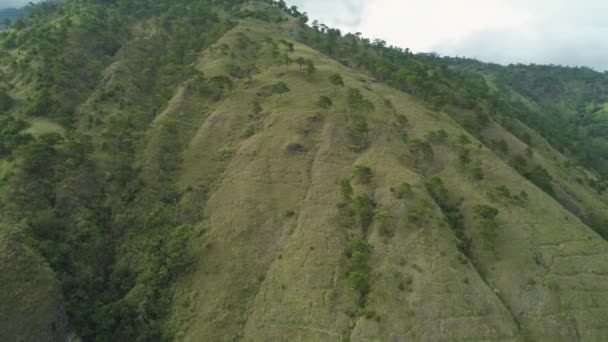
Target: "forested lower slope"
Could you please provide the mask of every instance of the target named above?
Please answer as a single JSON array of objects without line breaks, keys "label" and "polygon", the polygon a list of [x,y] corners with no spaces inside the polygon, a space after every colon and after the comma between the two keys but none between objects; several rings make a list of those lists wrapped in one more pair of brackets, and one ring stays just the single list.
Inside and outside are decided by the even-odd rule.
[{"label": "forested lower slope", "polygon": [[[330,341],[493,340],[600,341],[608,338],[608,243],[605,164],[584,154],[603,142],[601,122],[606,76],[586,69],[522,66],[502,67],[464,60],[417,55],[317,24],[283,2],[243,1],[113,1],[75,0],[31,6],[31,15],[0,34],[0,220],[0,262],[3,276],[0,308],[0,339],[14,340],[153,341]],[[577,118],[584,113],[594,114],[582,127],[595,133],[593,142],[587,141]],[[559,80],[538,90],[548,72]],[[561,126],[568,130],[568,140],[557,134]]]}]

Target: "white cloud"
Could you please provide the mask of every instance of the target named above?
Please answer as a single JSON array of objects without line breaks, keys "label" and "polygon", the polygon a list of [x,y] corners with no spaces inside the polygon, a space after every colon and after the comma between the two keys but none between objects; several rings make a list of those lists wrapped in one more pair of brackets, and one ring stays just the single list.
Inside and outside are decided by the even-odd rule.
[{"label": "white cloud", "polygon": [[417,51],[434,51],[447,55],[457,55],[478,58],[482,60],[501,63],[548,63],[570,65],[586,65],[601,69],[608,69],[608,21],[604,18],[608,10],[608,1],[602,0],[471,0],[332,0],[293,0],[292,2],[308,12],[311,17],[346,31],[361,32],[367,37],[384,39],[391,44]]}]

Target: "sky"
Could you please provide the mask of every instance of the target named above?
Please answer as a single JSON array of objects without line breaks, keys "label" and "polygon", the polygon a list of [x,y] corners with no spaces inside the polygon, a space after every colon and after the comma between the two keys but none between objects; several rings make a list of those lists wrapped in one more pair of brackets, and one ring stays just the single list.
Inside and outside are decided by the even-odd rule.
[{"label": "sky", "polygon": [[385,39],[388,44],[410,49],[416,52],[436,52],[443,55],[468,57],[501,64],[520,63],[555,64],[592,67],[598,70],[608,70],[608,0],[397,0],[288,0],[288,4],[298,6],[300,10],[308,12],[310,18],[347,32],[361,32],[365,37]]},{"label": "sky", "polygon": [[[393,45],[419,52],[436,52],[443,55],[468,57],[501,64],[520,63],[555,64],[592,67],[598,70],[608,70],[608,22],[605,18],[608,13],[608,0],[368,0],[287,0],[289,5],[297,5],[301,11],[307,11],[312,21],[316,19],[329,26],[339,28],[345,32],[361,32],[365,37],[382,39]],[[0,8],[26,5],[29,0],[0,0]]]},{"label": "sky", "polygon": [[21,7],[27,5],[30,1],[34,2],[38,2],[37,1],[27,0],[0,0],[0,9],[5,8],[16,8]]}]

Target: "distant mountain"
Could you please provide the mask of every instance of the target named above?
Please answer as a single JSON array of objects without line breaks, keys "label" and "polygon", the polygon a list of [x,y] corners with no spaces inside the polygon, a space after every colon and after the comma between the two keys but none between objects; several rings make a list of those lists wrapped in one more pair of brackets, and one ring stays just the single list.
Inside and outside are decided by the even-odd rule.
[{"label": "distant mountain", "polygon": [[16,20],[24,15],[25,11],[24,7],[20,9],[14,8],[6,8],[4,9],[0,9],[0,29],[4,29],[4,23],[5,19],[9,19],[11,22]]}]

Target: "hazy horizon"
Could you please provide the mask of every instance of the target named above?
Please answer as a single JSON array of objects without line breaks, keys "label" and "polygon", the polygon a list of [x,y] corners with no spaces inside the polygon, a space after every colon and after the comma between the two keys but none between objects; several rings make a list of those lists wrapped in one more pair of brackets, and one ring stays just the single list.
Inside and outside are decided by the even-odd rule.
[{"label": "hazy horizon", "polygon": [[[457,2],[447,0],[288,0],[289,5],[297,5],[301,11],[308,12],[310,18],[347,32],[361,32],[365,37],[383,39],[389,44],[410,49],[415,52],[436,52],[442,55],[472,58],[487,62],[502,64],[518,63],[553,64],[571,66],[587,66],[600,71],[608,70],[608,40],[604,39],[608,31],[608,24],[602,16],[608,12],[608,2],[597,0],[582,0],[576,3],[566,0],[464,0]],[[29,0],[0,0],[0,9],[26,6]]]}]

